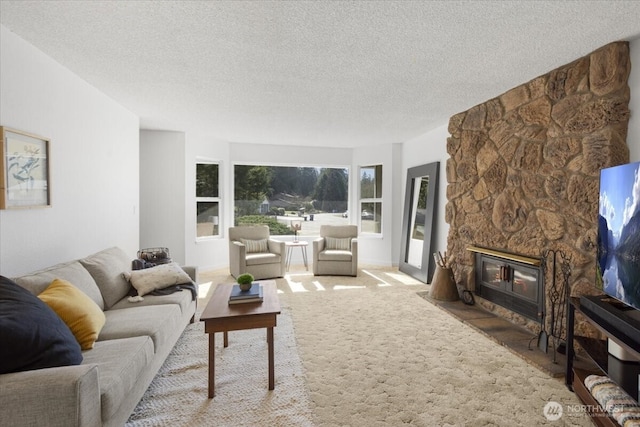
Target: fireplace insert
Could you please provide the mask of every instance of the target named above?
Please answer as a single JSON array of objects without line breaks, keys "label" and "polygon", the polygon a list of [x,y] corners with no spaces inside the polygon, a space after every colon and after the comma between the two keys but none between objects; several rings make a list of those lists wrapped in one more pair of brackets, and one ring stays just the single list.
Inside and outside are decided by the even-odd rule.
[{"label": "fireplace insert", "polygon": [[544,316],[544,281],[540,259],[531,258],[482,248],[468,248],[475,252],[475,269],[476,293],[484,299],[495,303],[523,316],[536,321],[541,321]]}]

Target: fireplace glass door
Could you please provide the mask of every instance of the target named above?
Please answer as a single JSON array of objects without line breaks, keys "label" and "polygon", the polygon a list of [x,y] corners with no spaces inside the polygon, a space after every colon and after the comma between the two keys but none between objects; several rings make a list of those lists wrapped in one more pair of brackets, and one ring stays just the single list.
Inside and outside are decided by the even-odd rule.
[{"label": "fireplace glass door", "polygon": [[537,299],[539,282],[538,271],[530,271],[532,270],[521,267],[513,268],[512,286],[512,290],[514,294],[518,295],[530,300],[535,301]]},{"label": "fireplace glass door", "polygon": [[543,282],[541,276],[541,268],[534,266],[526,265],[515,261],[503,259],[482,254],[476,254],[476,292],[484,298],[532,319],[537,320],[543,315]]}]

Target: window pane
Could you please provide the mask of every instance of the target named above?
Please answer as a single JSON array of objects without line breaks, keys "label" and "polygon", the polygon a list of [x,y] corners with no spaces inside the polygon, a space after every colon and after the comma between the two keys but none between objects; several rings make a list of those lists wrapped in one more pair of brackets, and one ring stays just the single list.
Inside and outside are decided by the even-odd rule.
[{"label": "window pane", "polygon": [[219,235],[219,202],[197,202],[197,237],[202,237],[215,236]]},{"label": "window pane", "polygon": [[218,181],[219,177],[219,171],[218,173],[219,164],[201,163],[196,164],[196,197],[219,197]]},{"label": "window pane", "polygon": [[365,203],[361,203],[361,231],[365,233],[380,233],[381,231],[382,203],[376,202],[369,202]]},{"label": "window pane", "polygon": [[361,167],[360,172],[360,199],[369,198],[382,198],[382,165],[377,165],[375,166],[369,166]]},{"label": "window pane", "polygon": [[295,219],[302,219],[302,227],[298,236],[318,236],[321,224],[349,224],[349,219],[346,211],[348,204],[348,170],[341,168],[285,167],[258,165],[234,165],[234,225],[249,224],[268,224],[271,235],[294,235],[290,222]]}]

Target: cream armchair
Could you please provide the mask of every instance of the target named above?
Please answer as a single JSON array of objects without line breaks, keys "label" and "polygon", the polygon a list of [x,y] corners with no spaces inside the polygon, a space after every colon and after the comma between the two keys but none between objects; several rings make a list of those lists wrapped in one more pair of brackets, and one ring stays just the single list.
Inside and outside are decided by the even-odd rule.
[{"label": "cream armchair", "polygon": [[331,225],[322,225],[320,228],[320,238],[313,241],[313,275],[340,275],[357,276],[358,263],[357,226],[353,225],[343,225],[339,226]]},{"label": "cream armchair", "polygon": [[285,245],[284,241],[277,241],[270,238],[269,228],[265,225],[259,226],[239,226],[229,228],[229,242],[230,272],[233,277],[237,277],[241,274],[246,273],[252,274],[256,280],[279,277],[283,277],[285,272]]}]

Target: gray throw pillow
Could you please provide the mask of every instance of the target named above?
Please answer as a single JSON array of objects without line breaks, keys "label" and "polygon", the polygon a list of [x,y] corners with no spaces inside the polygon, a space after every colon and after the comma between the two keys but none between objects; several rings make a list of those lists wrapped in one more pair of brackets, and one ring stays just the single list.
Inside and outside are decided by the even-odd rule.
[{"label": "gray throw pillow", "polygon": [[127,280],[123,277],[122,273],[131,269],[131,260],[121,248],[114,247],[102,251],[88,257],[80,260],[80,262],[93,278],[101,292],[104,301],[105,309],[109,309],[128,294],[130,289],[130,285]]}]

